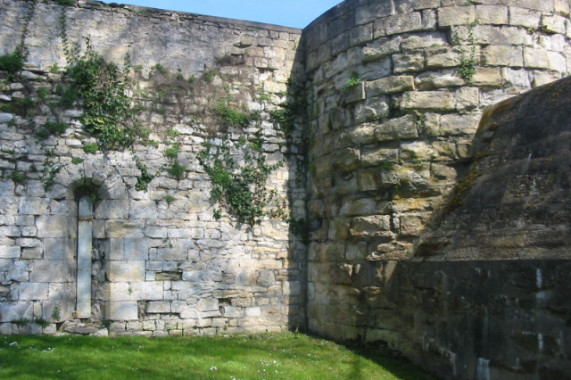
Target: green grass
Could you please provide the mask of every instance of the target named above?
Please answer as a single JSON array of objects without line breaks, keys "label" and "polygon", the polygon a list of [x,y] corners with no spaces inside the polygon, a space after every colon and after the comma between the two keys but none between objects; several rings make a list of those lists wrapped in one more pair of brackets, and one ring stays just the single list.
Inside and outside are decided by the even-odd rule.
[{"label": "green grass", "polygon": [[105,379],[198,379],[244,380],[249,379],[316,379],[361,379],[408,379],[412,380],[435,379],[403,360],[384,356],[379,352],[355,350],[328,341],[292,333],[248,336],[212,337],[147,338],[139,337],[105,338],[74,336],[55,337],[51,336],[0,336],[0,379],[56,379],[60,380]]}]

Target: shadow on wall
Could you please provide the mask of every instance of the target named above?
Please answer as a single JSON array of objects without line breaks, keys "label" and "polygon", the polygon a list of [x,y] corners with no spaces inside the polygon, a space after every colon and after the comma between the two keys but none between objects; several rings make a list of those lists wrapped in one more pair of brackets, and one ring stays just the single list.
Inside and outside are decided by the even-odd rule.
[{"label": "shadow on wall", "polygon": [[459,181],[448,202],[432,221],[430,231],[423,236],[416,248],[415,255],[419,257],[473,260],[568,258],[571,244],[571,215],[568,208],[571,203],[571,187],[569,173],[571,162],[571,153],[569,149],[571,138],[571,76],[492,106],[485,111],[475,138],[472,166],[466,176]]},{"label": "shadow on wall", "polygon": [[[373,328],[365,332],[386,341],[422,366],[451,378],[517,378],[526,374],[542,378],[569,378],[568,342],[571,336],[570,272],[571,222],[569,208],[571,201],[571,181],[568,174],[571,163],[571,78],[566,78],[491,107],[485,112],[476,137],[474,161],[468,174],[457,186],[448,203],[427,233],[420,239],[414,260],[397,262],[381,296],[368,298],[367,308],[369,313],[366,324]],[[394,315],[387,319],[387,310]]]}]

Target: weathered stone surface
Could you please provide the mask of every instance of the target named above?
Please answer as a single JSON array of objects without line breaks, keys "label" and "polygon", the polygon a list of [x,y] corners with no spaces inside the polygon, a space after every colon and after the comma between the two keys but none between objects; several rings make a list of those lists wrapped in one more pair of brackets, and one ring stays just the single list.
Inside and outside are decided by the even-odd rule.
[{"label": "weathered stone surface", "polygon": [[106,266],[106,274],[109,280],[109,281],[116,282],[143,281],[145,280],[145,261],[134,261],[109,261]]},{"label": "weathered stone surface", "polygon": [[0,113],[0,123],[7,123],[14,119],[14,115],[13,114],[7,113]]},{"label": "weathered stone surface", "polygon": [[366,83],[366,89],[367,97],[372,97],[383,94],[388,94],[400,92],[405,91],[414,90],[414,78],[411,76],[391,76],[393,77],[384,78],[369,82]]},{"label": "weathered stone surface", "polygon": [[541,23],[540,28],[545,31],[549,33],[560,33],[564,34],[566,32],[566,28],[565,24],[568,19],[564,17],[557,15],[550,16],[544,15],[541,19]]},{"label": "weathered stone surface", "polygon": [[0,259],[16,259],[20,257],[21,252],[21,248],[18,246],[0,246]]},{"label": "weathered stone surface", "polygon": [[390,98],[383,96],[374,98],[370,98],[363,102],[357,105],[354,112],[354,121],[357,125],[368,122],[377,121],[387,117],[389,115],[390,107]]},{"label": "weathered stone surface", "polygon": [[500,87],[502,83],[501,69],[497,68],[487,67],[484,68],[478,67],[475,72],[472,78],[471,83],[477,86],[483,86]]},{"label": "weathered stone surface", "polygon": [[347,148],[337,153],[333,161],[333,165],[341,170],[345,171],[349,171],[353,170],[358,167],[359,164],[360,154],[359,150],[352,148]]},{"label": "weathered stone surface", "polygon": [[[447,38],[445,33],[441,32],[432,32],[416,35],[407,35],[406,37],[402,37],[402,42],[401,40],[400,46],[402,50],[413,50],[422,48],[439,46],[443,46],[448,44]],[[394,53],[398,52],[398,48]]]},{"label": "weathered stone surface", "polygon": [[468,5],[469,6],[445,7],[438,10],[438,18],[439,26],[443,27],[455,25],[469,24],[474,22],[476,15],[476,11],[474,6]]},{"label": "weathered stone surface", "polygon": [[501,5],[476,5],[476,14],[475,16],[479,23],[484,24],[490,24],[503,25],[508,24],[508,7]]},{"label": "weathered stone surface", "polygon": [[389,141],[394,140],[409,139],[418,137],[418,132],[416,123],[413,117],[409,115],[397,119],[393,119],[377,126],[375,130],[375,135],[378,141]]},{"label": "weathered stone surface", "polygon": [[457,90],[455,98],[456,102],[455,101],[455,106],[457,110],[473,109],[477,107],[479,103],[479,89],[475,87],[464,87]]},{"label": "weathered stone surface", "polygon": [[49,216],[41,215],[36,220],[36,226],[38,233],[38,237],[45,238],[59,238],[68,237],[69,231],[73,229],[73,225],[70,218],[66,216]]},{"label": "weathered stone surface", "polygon": [[524,67],[539,68],[548,69],[558,71],[565,65],[565,60],[564,56],[560,53],[556,52],[545,52],[539,49],[528,48],[524,48],[523,52],[524,58]]},{"label": "weathered stone surface", "polygon": [[462,58],[462,52],[459,48],[441,47],[435,47],[426,49],[426,67],[430,69],[440,68],[451,67],[459,66],[461,62]]},{"label": "weathered stone surface", "polygon": [[405,54],[394,54],[393,57],[394,72],[398,74],[408,72],[415,71],[419,71],[423,69],[425,64],[425,56],[421,53],[409,53]]},{"label": "weathered stone surface", "polygon": [[541,13],[535,10],[517,7],[510,7],[510,18],[509,22],[511,26],[512,25],[523,26],[529,28],[538,28],[540,23]]},{"label": "weathered stone surface", "polygon": [[383,36],[403,33],[422,29],[422,21],[420,12],[409,12],[411,13],[395,14],[375,21],[373,32],[375,38]]},{"label": "weathered stone surface", "polygon": [[351,237],[361,239],[384,237],[391,237],[394,235],[390,232],[391,228],[391,217],[388,215],[374,215],[365,217],[353,218],[350,225],[350,233]]},{"label": "weathered stone surface", "polygon": [[455,97],[453,93],[442,91],[424,91],[420,92],[408,92],[403,95],[400,102],[400,107],[405,110],[412,110],[416,109],[429,110],[441,110],[445,111],[454,109],[455,105]]},{"label": "weathered stone surface", "polygon": [[487,65],[494,66],[498,66],[523,67],[523,50],[521,47],[513,46],[488,46],[482,50],[482,62]]},{"label": "weathered stone surface", "polygon": [[363,60],[366,62],[375,61],[385,57],[392,54],[400,52],[400,48],[402,39],[399,35],[394,37],[389,37],[379,38],[366,45],[363,49]]},{"label": "weathered stone surface", "polygon": [[119,321],[138,320],[138,307],[136,302],[117,302],[111,301],[106,303],[107,317],[110,320]]}]

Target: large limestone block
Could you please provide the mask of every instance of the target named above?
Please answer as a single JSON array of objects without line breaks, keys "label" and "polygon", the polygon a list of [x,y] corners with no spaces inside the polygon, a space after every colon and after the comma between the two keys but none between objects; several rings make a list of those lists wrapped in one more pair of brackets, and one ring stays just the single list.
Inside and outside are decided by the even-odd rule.
[{"label": "large limestone block", "polygon": [[399,53],[401,44],[402,38],[401,36],[396,36],[392,37],[385,37],[376,39],[370,43],[366,45],[363,49],[363,61],[368,62],[379,60],[387,56],[392,54]]},{"label": "large limestone block", "polygon": [[471,81],[472,84],[478,86],[499,87],[502,85],[502,81],[501,68],[491,67],[477,67]]},{"label": "large limestone block", "polygon": [[505,45],[503,46],[488,46],[482,50],[482,63],[486,65],[493,66],[499,66],[522,67],[524,62],[523,57],[523,51],[522,47]]},{"label": "large limestone block", "polygon": [[[459,66],[461,62],[462,58],[462,50],[456,47],[452,48],[453,47],[440,46],[442,47],[433,47],[426,49],[426,67],[430,69],[437,69],[442,68]],[[465,50],[470,50],[472,47],[466,47]],[[471,54],[471,52],[466,52],[463,54]],[[475,52],[474,56],[477,57],[478,56]]]},{"label": "large limestone block", "polygon": [[480,24],[492,24],[501,25],[508,24],[508,7],[503,5],[476,5],[476,18]]},{"label": "large limestone block", "polygon": [[[448,39],[446,33],[442,32],[429,32],[425,33],[421,33],[413,35],[409,35],[405,37],[401,37],[402,41],[400,46],[403,51],[419,49],[429,47],[441,46],[448,45]],[[395,52],[399,52],[398,48]]]},{"label": "large limestone block", "polygon": [[77,247],[77,243],[75,239],[63,238],[45,238],[44,241],[44,259],[49,260],[67,260],[70,262],[72,261]]},{"label": "large limestone block", "polygon": [[343,202],[338,215],[348,216],[357,215],[367,215],[374,214],[377,208],[377,203],[375,199],[369,198],[359,198],[357,199],[349,199]]},{"label": "large limestone block", "polygon": [[114,282],[145,281],[145,261],[139,261],[131,260],[129,261],[108,261],[106,264],[106,273],[109,281]]},{"label": "large limestone block", "polygon": [[171,311],[171,302],[169,301],[151,301],[153,302],[149,302],[147,309],[148,314],[149,313],[170,313]]},{"label": "large limestone block", "polygon": [[29,301],[23,302],[16,302],[8,303],[6,302],[0,303],[0,322],[9,322],[20,319],[26,319],[31,320],[33,317],[33,303]]},{"label": "large limestone block", "polygon": [[509,13],[510,20],[509,21],[510,25],[523,26],[523,27],[535,29],[539,27],[541,17],[541,13],[537,11],[529,9],[512,6]]},{"label": "large limestone block", "polygon": [[164,290],[163,282],[147,282],[134,282],[130,284],[131,294],[131,299],[138,300],[164,300]]},{"label": "large limestone block", "polygon": [[[424,91],[420,92],[408,92],[403,95],[400,102],[400,107],[405,110],[433,110],[450,111],[455,108],[455,98],[454,93],[442,91]],[[406,117],[412,118],[412,116],[408,116]]]},{"label": "large limestone block", "polygon": [[428,71],[416,76],[415,81],[415,85],[417,89],[422,90],[430,90],[438,88],[451,87],[458,87],[464,85],[465,83],[464,79],[459,74],[457,69],[447,69],[449,70]]},{"label": "large limestone block", "polygon": [[363,170],[358,173],[358,182],[359,190],[364,191],[374,191],[379,189],[381,181],[380,174],[377,170]]},{"label": "large limestone block", "polygon": [[101,200],[98,204],[95,210],[95,219],[126,219],[129,214],[129,202],[126,200]]},{"label": "large limestone block", "polygon": [[38,283],[48,282],[49,283],[57,282],[58,283],[73,281],[73,274],[75,269],[73,263],[63,260],[38,260],[34,262],[30,275],[30,281]]},{"label": "large limestone block", "polygon": [[123,239],[117,238],[109,239],[109,253],[108,260],[115,261],[139,261],[148,259],[148,245],[146,239],[128,238]]},{"label": "large limestone block", "polygon": [[43,215],[48,214],[48,203],[45,198],[27,197],[21,197],[19,205],[19,214],[24,215],[28,214],[29,215]]},{"label": "large limestone block", "polygon": [[470,5],[466,6],[445,7],[438,10],[438,18],[440,27],[444,27],[456,25],[462,25],[469,24],[475,21],[476,15],[475,7]]},{"label": "large limestone block", "polygon": [[385,118],[389,115],[390,109],[390,98],[387,96],[378,96],[380,97],[370,98],[363,102],[359,103],[355,109],[354,114],[355,124],[359,124],[379,120]]},{"label": "large limestone block", "polygon": [[20,257],[21,249],[19,246],[0,246],[0,259],[16,259]]},{"label": "large limestone block", "polygon": [[393,11],[391,7],[391,2],[383,1],[384,2],[367,3],[362,6],[358,7],[355,11],[355,23],[358,25],[366,24],[370,22],[374,21],[379,18],[384,17],[391,15]]},{"label": "large limestone block", "polygon": [[396,54],[392,55],[394,68],[394,73],[398,74],[413,71],[413,72],[420,71],[424,68],[425,64],[425,55],[421,52],[409,52],[411,53],[400,54]]},{"label": "large limestone block", "polygon": [[131,200],[129,206],[129,214],[130,218],[135,219],[149,219],[153,220],[158,218],[158,214],[156,202],[148,200],[143,200],[139,201]]},{"label": "large limestone block", "polygon": [[333,160],[333,165],[343,171],[351,171],[355,169],[359,166],[360,153],[359,149],[347,148],[338,152],[335,156]]},{"label": "large limestone block", "polygon": [[414,77],[408,76],[402,75],[404,76],[394,76],[380,79],[372,81],[366,83],[366,89],[367,97],[372,97],[383,94],[388,94],[412,90],[414,90]]},{"label": "large limestone block", "polygon": [[64,238],[72,235],[72,231],[76,231],[75,223],[73,223],[73,218],[68,217],[59,215],[53,216],[39,216],[36,221],[36,226],[38,233],[38,237],[43,238]]},{"label": "large limestone block", "polygon": [[115,321],[119,321],[138,320],[138,307],[137,302],[118,302],[110,301],[106,303],[106,309],[107,319]]},{"label": "large limestone block", "polygon": [[[387,141],[419,138],[416,122],[413,116],[407,115],[397,119],[392,119],[384,123],[377,126],[375,130],[375,136],[378,141]],[[410,100],[410,93],[406,93],[405,96],[409,101],[404,104],[408,107],[417,104],[422,103],[416,99]],[[411,94],[417,94],[416,92]],[[451,94],[449,95],[453,98]]]},{"label": "large limestone block", "polygon": [[359,239],[388,238],[394,237],[394,235],[391,231],[391,215],[373,215],[371,216],[353,218],[350,223],[350,233],[351,237]]},{"label": "large limestone block", "polygon": [[105,225],[106,237],[113,238],[123,238],[127,237],[132,238],[144,238],[144,223],[140,223],[135,221],[125,220],[119,220],[117,221],[108,221]]},{"label": "large limestone block", "polygon": [[420,12],[409,12],[411,13],[395,14],[375,21],[373,33],[375,38],[389,35],[398,34],[423,29],[421,14]]},{"label": "large limestone block", "polygon": [[556,71],[565,72],[567,68],[566,64],[566,60],[563,54],[556,52],[546,52],[541,49],[529,48],[525,47],[523,51],[524,66],[530,68],[535,68],[548,69]]},{"label": "large limestone block", "polygon": [[19,290],[19,299],[23,301],[36,300],[43,300],[47,299],[48,295],[48,290],[49,288],[47,283],[21,283]]}]

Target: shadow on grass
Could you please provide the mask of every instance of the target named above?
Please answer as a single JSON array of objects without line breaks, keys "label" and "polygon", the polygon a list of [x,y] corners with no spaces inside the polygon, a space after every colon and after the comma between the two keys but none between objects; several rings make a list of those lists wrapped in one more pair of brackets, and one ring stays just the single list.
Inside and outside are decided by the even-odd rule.
[{"label": "shadow on grass", "polygon": [[[346,347],[360,357],[367,359],[375,363],[389,372],[398,379],[405,380],[439,380],[439,378],[429,373],[414,365],[411,361],[399,354],[386,348],[377,348],[368,346],[363,347],[352,345],[346,345]],[[359,376],[361,371],[360,366],[360,361],[356,360],[354,363],[354,371],[355,375],[351,378],[365,380],[365,378]]]}]

